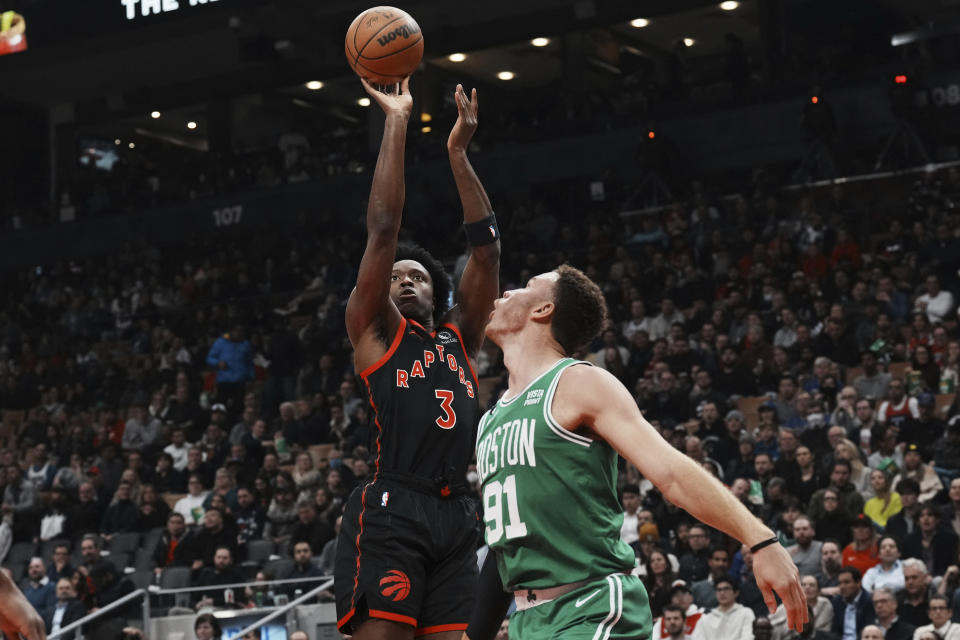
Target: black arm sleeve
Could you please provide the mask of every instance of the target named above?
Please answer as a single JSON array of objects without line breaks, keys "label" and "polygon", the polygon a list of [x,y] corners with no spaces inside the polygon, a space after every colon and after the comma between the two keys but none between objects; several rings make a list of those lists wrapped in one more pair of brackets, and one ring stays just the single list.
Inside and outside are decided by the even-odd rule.
[{"label": "black arm sleeve", "polygon": [[490,550],[487,554],[480,572],[475,607],[466,633],[470,640],[493,640],[499,629],[500,625],[513,598],[512,593],[504,592],[494,552]]}]

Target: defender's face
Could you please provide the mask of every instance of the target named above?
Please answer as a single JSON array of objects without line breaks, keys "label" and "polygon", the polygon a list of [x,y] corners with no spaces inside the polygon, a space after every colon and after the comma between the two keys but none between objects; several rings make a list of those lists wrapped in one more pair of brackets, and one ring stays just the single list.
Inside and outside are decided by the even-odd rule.
[{"label": "defender's face", "polygon": [[505,291],[502,297],[496,300],[486,331],[488,336],[495,341],[497,336],[509,331],[513,331],[521,329],[527,321],[530,311],[542,303],[553,301],[555,284],[559,278],[559,273],[552,271],[535,276],[529,280],[526,286],[522,288]]},{"label": "defender's face", "polygon": [[391,276],[390,297],[405,318],[412,319],[424,325],[428,325],[434,310],[434,294],[432,280],[426,268],[416,260],[401,260],[394,264]]}]

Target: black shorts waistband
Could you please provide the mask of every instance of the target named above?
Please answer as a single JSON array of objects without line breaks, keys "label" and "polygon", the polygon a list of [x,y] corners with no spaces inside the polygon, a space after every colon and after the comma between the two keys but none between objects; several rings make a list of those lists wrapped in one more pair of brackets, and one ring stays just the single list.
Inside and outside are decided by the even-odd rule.
[{"label": "black shorts waistband", "polygon": [[399,472],[378,472],[373,482],[384,480],[402,485],[410,489],[426,495],[444,498],[451,498],[468,494],[469,490],[465,482],[454,483],[442,478],[432,479],[421,476]]}]

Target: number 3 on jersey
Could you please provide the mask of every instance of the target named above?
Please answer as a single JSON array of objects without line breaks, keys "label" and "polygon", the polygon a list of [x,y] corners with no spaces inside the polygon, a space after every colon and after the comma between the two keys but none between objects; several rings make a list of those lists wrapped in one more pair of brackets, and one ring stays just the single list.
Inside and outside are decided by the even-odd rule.
[{"label": "number 3 on jersey", "polygon": [[454,393],[450,390],[438,389],[435,392],[435,397],[441,401],[440,407],[443,412],[442,416],[438,417],[435,421],[440,428],[447,430],[452,429],[456,423],[456,414],[452,406],[452,401],[454,397]]},{"label": "number 3 on jersey", "polygon": [[[487,524],[486,531],[486,540],[488,544],[493,544],[499,541],[505,533],[508,540],[524,536],[528,533],[525,523],[521,521],[518,505],[515,475],[509,475],[502,484],[498,481],[491,481],[485,486],[483,495],[484,507],[484,519]],[[503,506],[503,497],[507,498],[506,502],[508,521],[504,527]]]}]

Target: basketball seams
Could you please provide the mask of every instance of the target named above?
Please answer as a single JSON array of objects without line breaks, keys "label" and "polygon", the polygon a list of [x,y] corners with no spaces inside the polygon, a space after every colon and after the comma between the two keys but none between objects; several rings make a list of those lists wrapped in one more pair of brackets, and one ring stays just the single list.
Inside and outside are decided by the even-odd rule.
[{"label": "basketball seams", "polygon": [[377,36],[379,34],[390,25],[406,17],[402,15],[386,23],[371,36],[364,44],[362,48],[356,46],[356,39],[359,29],[359,25],[354,34],[355,46],[359,56],[362,56],[363,51]]},{"label": "basketball seams", "polygon": [[400,49],[394,50],[387,54],[380,56],[374,57],[360,56],[357,58],[361,57],[365,60],[370,61],[383,59],[398,54],[411,48],[415,46],[423,41],[422,34],[419,39],[412,43]]}]

